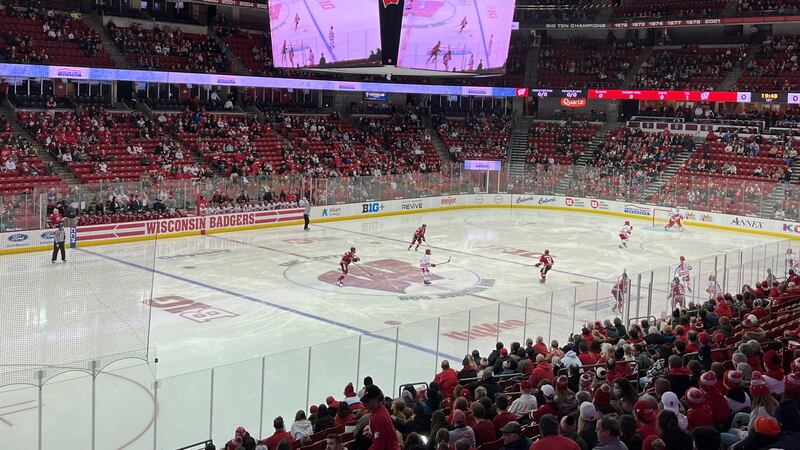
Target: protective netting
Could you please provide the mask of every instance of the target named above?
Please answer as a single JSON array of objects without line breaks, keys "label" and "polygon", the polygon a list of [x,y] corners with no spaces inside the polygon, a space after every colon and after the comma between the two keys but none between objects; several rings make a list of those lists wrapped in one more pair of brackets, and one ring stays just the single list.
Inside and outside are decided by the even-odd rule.
[{"label": "protective netting", "polygon": [[146,242],[97,246],[66,250],[67,262],[51,262],[51,252],[40,252],[0,255],[0,382],[0,386],[11,384],[38,384],[62,373],[73,370],[91,371],[93,360],[98,370],[115,361],[125,358],[147,358],[150,308],[149,300],[152,296],[156,244],[154,240]]}]

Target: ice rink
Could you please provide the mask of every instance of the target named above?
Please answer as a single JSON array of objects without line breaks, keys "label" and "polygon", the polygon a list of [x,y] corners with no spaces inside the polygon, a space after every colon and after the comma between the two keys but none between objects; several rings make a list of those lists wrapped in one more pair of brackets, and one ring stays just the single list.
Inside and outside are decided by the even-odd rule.
[{"label": "ice rink", "polygon": [[[213,436],[218,447],[230,438],[236,426],[243,425],[259,438],[272,434],[271,421],[279,413],[291,424],[295,411],[320,402],[328,395],[339,397],[346,383],[371,375],[389,396],[400,383],[431,380],[441,359],[450,359],[455,367],[471,348],[489,351],[498,337],[507,343],[539,335],[563,341],[585,321],[611,317],[610,288],[623,269],[632,274],[676,264],[682,254],[693,263],[699,279],[709,272],[715,254],[766,244],[764,259],[784,263],[775,238],[692,227],[683,232],[666,232],[647,221],[633,221],[635,228],[629,249],[619,250],[617,235],[624,218],[526,209],[470,209],[316,224],[306,233],[298,226],[81,248],[68,252],[69,263],[52,265],[46,253],[6,256],[12,263],[46,279],[50,270],[68,271],[79,280],[82,261],[102,267],[115,277],[154,275],[150,342],[150,365],[133,359],[115,363],[95,378],[97,448],[176,448]],[[91,377],[71,372],[49,381],[42,391],[43,449],[90,449],[92,386]],[[39,389],[17,385],[0,390],[0,440],[7,448],[24,448],[36,440]],[[424,286],[418,268],[420,253],[406,250],[414,229],[426,222],[433,262],[451,261],[433,269],[433,285]],[[354,245],[367,272],[353,265],[344,287],[335,286],[340,256]],[[549,249],[556,262],[546,284],[540,284],[534,264],[544,249]],[[763,278],[763,262],[739,272],[726,274],[728,286]],[[654,275],[653,298],[664,301],[669,273],[666,269]],[[695,291],[705,290],[705,281],[695,280]],[[146,299],[134,301],[147,310]],[[91,292],[101,302],[103,292]]]}]

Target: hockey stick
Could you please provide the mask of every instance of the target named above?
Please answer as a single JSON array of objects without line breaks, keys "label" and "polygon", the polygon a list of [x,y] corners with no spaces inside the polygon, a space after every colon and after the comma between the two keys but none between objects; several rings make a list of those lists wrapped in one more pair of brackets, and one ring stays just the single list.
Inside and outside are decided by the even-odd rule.
[{"label": "hockey stick", "polygon": [[448,257],[448,260],[444,262],[438,263],[435,265],[439,266],[444,265],[450,262],[451,261],[451,257]]},{"label": "hockey stick", "polygon": [[359,268],[371,277],[374,277],[374,275],[370,272],[360,265],[354,262],[353,263],[354,265]]}]

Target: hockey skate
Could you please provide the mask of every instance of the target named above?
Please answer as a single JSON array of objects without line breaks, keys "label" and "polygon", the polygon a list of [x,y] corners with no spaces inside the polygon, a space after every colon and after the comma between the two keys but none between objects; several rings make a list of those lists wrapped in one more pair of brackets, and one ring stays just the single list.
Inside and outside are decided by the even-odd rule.
[{"label": "hockey skate", "polygon": [[338,283],[337,284],[339,287],[343,287],[343,284],[341,280],[340,280],[336,282]]},{"label": "hockey skate", "polygon": [[429,281],[425,280],[424,283],[426,285],[430,285],[433,284]]},{"label": "hockey skate", "polygon": [[540,284],[544,284],[546,280],[544,279],[540,279]]}]

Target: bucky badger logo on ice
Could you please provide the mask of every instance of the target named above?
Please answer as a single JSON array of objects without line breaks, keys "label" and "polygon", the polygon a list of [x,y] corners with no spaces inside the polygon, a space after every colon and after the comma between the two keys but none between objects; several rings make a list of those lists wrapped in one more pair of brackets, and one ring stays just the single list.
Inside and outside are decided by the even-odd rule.
[{"label": "bucky badger logo on ice", "polygon": [[[420,268],[416,265],[393,259],[383,259],[369,262],[361,262],[375,276],[369,277],[365,274],[351,268],[347,281],[347,286],[396,293],[404,293],[409,286],[420,283]],[[335,285],[340,273],[337,269],[321,274],[318,279],[328,284]],[[431,280],[440,280],[444,278],[431,272]]]}]

